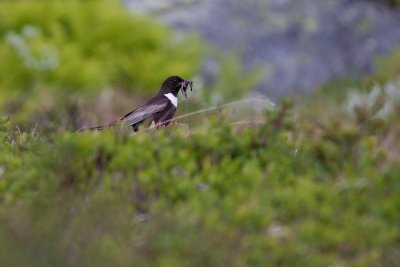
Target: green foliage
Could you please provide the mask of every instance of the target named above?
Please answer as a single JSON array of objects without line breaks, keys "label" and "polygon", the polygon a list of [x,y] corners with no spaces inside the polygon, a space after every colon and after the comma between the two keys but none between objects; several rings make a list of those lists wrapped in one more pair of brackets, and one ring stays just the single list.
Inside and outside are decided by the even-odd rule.
[{"label": "green foliage", "polygon": [[388,83],[387,82],[392,80],[397,79],[400,77],[400,49],[395,49],[388,55],[379,57],[377,60],[377,72],[370,79],[380,84]]},{"label": "green foliage", "polygon": [[236,128],[217,116],[206,125],[193,128],[189,134],[170,127],[157,132],[141,133],[130,136],[124,131],[65,133],[42,136],[35,133],[23,133],[12,131],[2,121],[1,132],[5,137],[0,155],[0,266],[279,266],[329,266],[337,264],[345,266],[394,266],[399,263],[399,171],[398,152],[391,143],[400,137],[398,115],[384,120],[379,132],[373,127],[374,121],[331,113],[324,119],[302,113],[301,120],[297,119],[298,113],[302,111],[286,100],[273,112],[266,114],[263,124],[258,127]]},{"label": "green foliage", "polygon": [[332,80],[326,83],[321,86],[320,90],[317,91],[317,93],[320,92],[327,96],[340,100],[344,100],[343,99],[346,95],[348,93],[349,89],[365,88],[366,84],[365,86],[360,80],[353,77],[343,77],[341,78]]},{"label": "green foliage", "polygon": [[[119,117],[153,93],[166,77],[177,74],[187,79],[193,79],[198,73],[204,51],[211,51],[207,45],[194,36],[175,33],[151,19],[127,12],[120,2],[108,0],[94,1],[73,1],[51,0],[36,1],[21,0],[17,1],[0,1],[0,59],[0,111],[13,117],[13,121],[23,129],[37,128],[42,131],[80,128],[88,119],[84,114],[97,114],[90,117],[90,123],[103,123]],[[261,78],[258,70],[245,73],[239,61],[233,56],[221,56],[220,52],[213,50],[212,54],[217,60],[219,67],[218,79],[199,93],[197,99],[188,105],[192,109],[241,97],[254,87]],[[199,91],[199,82],[195,81],[195,93]]]},{"label": "green foliage", "polygon": [[239,99],[248,92],[249,88],[255,88],[260,81],[264,72],[262,68],[257,68],[251,71],[245,71],[243,65],[237,57],[233,55],[226,55],[224,56],[219,56],[218,77],[217,81],[211,86],[210,90],[204,92],[202,100],[208,103],[219,104],[224,101],[234,100]]},{"label": "green foliage", "polygon": [[115,1],[73,1],[48,0],[34,2],[28,1],[8,1],[0,2],[0,37],[3,41],[0,45],[0,57],[3,63],[0,67],[0,90],[12,94],[16,90],[22,90],[25,94],[39,86],[45,85],[54,89],[63,88],[70,90],[100,90],[107,86],[116,86],[126,89],[140,89],[145,91],[159,86],[158,78],[177,73],[185,77],[193,76],[199,66],[201,51],[199,44],[194,38],[174,36],[169,30],[150,20],[126,12],[121,5]]},{"label": "green foliage", "polygon": [[396,81],[400,78],[400,49],[398,48],[393,50],[386,55],[382,55],[376,58],[375,63],[375,69],[372,74],[359,78],[350,76],[334,79],[322,85],[319,92],[321,92],[325,95],[336,99],[342,101],[347,95],[349,91],[353,90],[364,91],[368,91],[372,89],[377,85],[385,85],[391,82]]}]

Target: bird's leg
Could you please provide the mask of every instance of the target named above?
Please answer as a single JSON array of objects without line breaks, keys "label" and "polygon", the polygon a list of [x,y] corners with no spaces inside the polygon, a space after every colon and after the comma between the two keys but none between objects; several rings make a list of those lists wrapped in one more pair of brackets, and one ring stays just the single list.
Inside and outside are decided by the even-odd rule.
[{"label": "bird's leg", "polygon": [[156,128],[159,129],[165,126],[163,123],[160,122],[156,124]]}]

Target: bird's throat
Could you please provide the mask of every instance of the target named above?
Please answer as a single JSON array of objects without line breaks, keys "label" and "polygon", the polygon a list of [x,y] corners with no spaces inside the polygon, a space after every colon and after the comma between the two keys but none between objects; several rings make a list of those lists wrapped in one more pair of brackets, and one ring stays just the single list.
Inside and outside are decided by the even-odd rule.
[{"label": "bird's throat", "polygon": [[178,103],[178,98],[171,93],[167,93],[169,94],[164,94],[165,97],[169,99],[172,104],[176,107],[177,107]]}]

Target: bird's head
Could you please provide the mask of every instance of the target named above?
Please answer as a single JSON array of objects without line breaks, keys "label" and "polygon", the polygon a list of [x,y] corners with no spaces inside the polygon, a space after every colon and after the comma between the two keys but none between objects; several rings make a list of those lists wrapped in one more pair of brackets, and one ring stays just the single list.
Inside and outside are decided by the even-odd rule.
[{"label": "bird's head", "polygon": [[180,90],[182,90],[182,94],[187,98],[187,89],[190,87],[192,91],[193,82],[190,80],[185,80],[178,76],[169,76],[163,83],[161,87],[162,94],[163,93],[173,93],[176,97]]}]

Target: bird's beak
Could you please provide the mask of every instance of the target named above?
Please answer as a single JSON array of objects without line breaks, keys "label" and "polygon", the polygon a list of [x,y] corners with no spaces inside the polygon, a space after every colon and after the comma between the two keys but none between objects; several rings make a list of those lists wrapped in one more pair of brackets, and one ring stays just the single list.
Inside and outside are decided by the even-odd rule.
[{"label": "bird's beak", "polygon": [[192,91],[193,83],[193,81],[189,80],[183,80],[185,81],[181,82],[181,87],[182,93],[186,99],[187,97],[187,90],[190,85],[191,92]]}]

